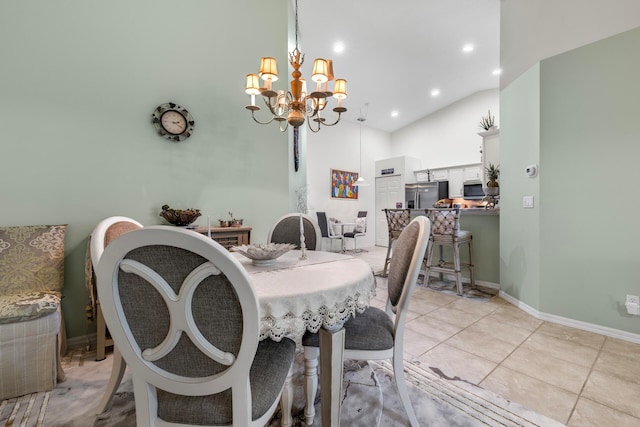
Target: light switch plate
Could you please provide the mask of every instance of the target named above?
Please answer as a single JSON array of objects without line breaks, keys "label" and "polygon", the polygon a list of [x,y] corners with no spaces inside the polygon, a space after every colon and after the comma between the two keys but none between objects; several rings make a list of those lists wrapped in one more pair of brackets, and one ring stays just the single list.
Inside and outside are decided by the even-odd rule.
[{"label": "light switch plate", "polygon": [[533,208],[534,206],[534,197],[532,196],[523,196],[523,208]]}]

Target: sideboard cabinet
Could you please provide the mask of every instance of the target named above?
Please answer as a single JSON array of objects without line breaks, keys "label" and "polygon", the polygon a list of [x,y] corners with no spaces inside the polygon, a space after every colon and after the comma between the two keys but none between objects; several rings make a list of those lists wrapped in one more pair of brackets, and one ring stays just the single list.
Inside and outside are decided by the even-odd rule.
[{"label": "sideboard cabinet", "polygon": [[[241,227],[210,227],[211,234],[211,238],[227,249],[229,249],[234,246],[246,245],[250,245],[250,233],[253,228],[243,226]],[[209,229],[206,227],[197,227],[194,231],[204,235],[208,235]]]}]

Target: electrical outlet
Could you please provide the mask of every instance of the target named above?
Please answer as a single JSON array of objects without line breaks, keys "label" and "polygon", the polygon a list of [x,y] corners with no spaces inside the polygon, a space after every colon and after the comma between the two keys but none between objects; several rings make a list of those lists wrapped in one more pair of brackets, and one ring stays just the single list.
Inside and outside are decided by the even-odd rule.
[{"label": "electrical outlet", "polygon": [[626,298],[625,306],[627,310],[627,313],[633,315],[640,315],[640,297],[638,296],[631,295],[627,295]]}]

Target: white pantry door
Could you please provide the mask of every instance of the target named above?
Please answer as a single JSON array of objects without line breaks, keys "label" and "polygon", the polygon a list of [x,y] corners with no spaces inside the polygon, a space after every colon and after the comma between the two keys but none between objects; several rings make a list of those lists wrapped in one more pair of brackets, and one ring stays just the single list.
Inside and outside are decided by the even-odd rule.
[{"label": "white pantry door", "polygon": [[383,209],[387,208],[392,209],[396,208],[396,203],[400,202],[404,204],[404,189],[402,186],[402,179],[401,175],[392,175],[394,176],[380,177],[376,178],[375,182],[376,188],[375,210],[376,226],[376,235],[375,242],[376,246],[388,247],[388,231],[386,217]]}]

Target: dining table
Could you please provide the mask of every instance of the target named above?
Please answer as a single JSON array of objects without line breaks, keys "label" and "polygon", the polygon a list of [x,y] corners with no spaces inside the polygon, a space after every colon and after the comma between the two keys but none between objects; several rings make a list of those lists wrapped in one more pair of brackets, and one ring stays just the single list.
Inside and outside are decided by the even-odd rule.
[{"label": "dining table", "polygon": [[[259,304],[260,316],[260,339],[270,339],[279,341],[286,337],[299,343],[303,334],[307,331],[320,334],[320,352],[321,416],[322,426],[339,426],[345,332],[342,326],[350,318],[364,312],[375,295],[376,284],[374,275],[370,265],[361,259],[348,255],[330,252],[306,251],[304,258],[300,250],[291,250],[269,264],[256,264],[239,253],[233,253],[250,275]],[[281,422],[283,426],[291,426],[291,396],[285,396],[282,410],[283,416]]]}]

